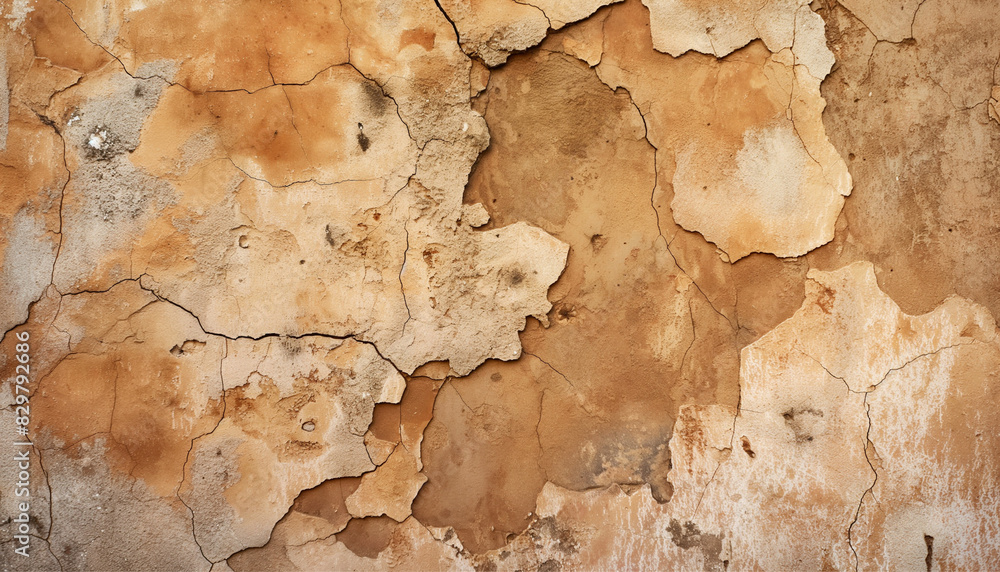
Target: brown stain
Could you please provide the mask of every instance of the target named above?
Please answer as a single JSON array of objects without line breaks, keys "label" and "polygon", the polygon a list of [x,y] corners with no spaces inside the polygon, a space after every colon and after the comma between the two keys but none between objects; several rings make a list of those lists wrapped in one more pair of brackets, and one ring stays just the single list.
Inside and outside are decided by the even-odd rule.
[{"label": "brown stain", "polygon": [[424,249],[422,253],[423,258],[428,267],[431,268],[434,266],[434,255],[438,254],[439,252],[438,248],[430,247]]},{"label": "brown stain", "polygon": [[[901,313],[899,317],[896,333],[898,337],[907,340],[912,340],[916,338],[917,333],[913,326],[913,317],[905,314]],[[959,335],[964,337],[970,334],[968,327]]]},{"label": "brown stain", "polygon": [[[106,292],[86,295],[66,303],[68,310],[91,316],[79,335],[77,353],[62,360],[53,368],[33,398],[34,420],[45,434],[71,445],[86,437],[100,437],[120,448],[126,457],[108,456],[108,463],[113,472],[142,480],[156,494],[167,497],[174,493],[183,476],[182,470],[192,439],[211,430],[221,418],[222,401],[210,398],[201,383],[205,371],[215,371],[221,352],[220,341],[183,356],[172,354],[169,349],[192,341],[173,338],[172,328],[180,321],[193,319],[171,305],[154,301],[133,282],[125,282]],[[118,328],[118,342],[105,338],[112,327]]]},{"label": "brown stain", "polygon": [[[484,96],[491,100],[486,120],[491,127],[491,144],[474,166],[465,195],[465,203],[483,202],[492,217],[486,228],[500,227],[518,220],[538,220],[542,215],[546,222],[541,226],[549,228],[563,224],[571,209],[575,208],[578,182],[584,175],[579,172],[581,159],[600,154],[607,138],[604,134],[628,103],[605,86],[583,62],[561,54],[512,57],[505,66],[494,72]],[[506,184],[511,180],[534,181],[535,192],[517,192]],[[561,159],[544,165],[534,160],[539,154]],[[524,94],[520,90],[529,83],[532,88]]]},{"label": "brown stain", "polygon": [[[218,118],[209,96],[193,93],[177,85],[169,85],[162,91],[157,105],[144,122],[139,145],[130,156],[130,160],[137,166],[145,169],[157,177],[177,178],[179,172],[178,166],[183,163],[182,150],[186,144],[194,138],[212,129]],[[190,184],[181,186],[185,195],[197,200],[212,193],[218,193],[227,186],[229,174],[221,171],[215,166],[202,164],[194,167],[201,183],[217,183],[195,186]]]},{"label": "brown stain", "polygon": [[697,549],[703,552],[705,556],[704,561],[706,565],[706,570],[723,570],[723,562],[720,557],[722,550],[722,536],[704,533],[700,529],[696,523],[689,521],[681,522],[675,519],[671,519],[667,527],[667,531],[670,535],[672,543],[684,550]]},{"label": "brown stain", "polygon": [[821,285],[821,290],[816,300],[817,305],[823,313],[830,315],[832,311],[836,298],[837,291],[824,285]]},{"label": "brown stain", "polygon": [[706,126],[718,143],[732,145],[737,149],[742,148],[745,134],[749,129],[758,129],[784,117],[787,106],[787,97],[780,82],[775,81],[775,76],[791,84],[794,71],[783,65],[768,64],[771,53],[762,42],[758,40],[741,49],[733,58],[719,61],[713,78],[706,78],[699,91],[711,109],[699,110],[699,116],[705,119]]},{"label": "brown stain", "polygon": [[[271,88],[252,94],[236,93],[210,94],[197,100],[196,104],[205,105],[215,118],[214,128],[218,130],[222,143],[238,166],[246,169],[251,168],[250,160],[259,165],[263,171],[259,176],[270,181],[282,182],[283,176],[277,171],[308,172],[309,166],[301,136],[293,123],[306,120],[294,116],[283,89]],[[183,114],[187,110],[178,110]]]},{"label": "brown stain", "polygon": [[791,81],[793,70],[781,65],[767,65],[770,52],[760,40],[755,40],[723,59],[691,51],[676,58],[654,50],[649,30],[649,10],[638,1],[614,5],[604,25],[606,53],[603,59],[611,64],[631,69],[648,69],[643,79],[630,87],[630,92],[640,105],[651,107],[646,117],[661,134],[662,142],[676,148],[693,138],[713,148],[735,151],[742,147],[743,136],[748,129],[762,127],[777,118],[783,118],[788,100],[787,89],[782,83]]},{"label": "brown stain", "polygon": [[379,517],[353,518],[342,532],[336,534],[336,538],[355,554],[367,558],[377,558],[379,554],[387,548],[399,523],[386,516]]},{"label": "brown stain", "polygon": [[403,31],[400,38],[400,50],[411,45],[417,45],[430,52],[434,47],[434,42],[436,35],[433,31],[422,27],[414,29],[408,29]]}]

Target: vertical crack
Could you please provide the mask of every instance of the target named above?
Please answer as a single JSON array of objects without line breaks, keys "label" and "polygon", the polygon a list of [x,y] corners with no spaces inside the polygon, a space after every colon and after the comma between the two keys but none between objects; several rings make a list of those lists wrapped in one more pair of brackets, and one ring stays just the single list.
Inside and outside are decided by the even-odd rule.
[{"label": "vertical crack", "polygon": [[192,439],[182,467],[182,478],[176,489],[175,496],[186,508],[191,516],[192,536],[195,543],[204,559],[212,565],[216,563],[207,557],[197,535],[196,522],[196,517],[195,513],[191,507],[183,498],[181,494],[186,477],[187,467],[190,461],[190,456],[193,450],[196,441],[215,432],[225,419],[227,409],[226,390],[223,369],[224,360],[228,357],[228,348],[229,338],[224,338],[223,352],[220,361],[219,369],[221,389],[222,411],[218,422],[212,430],[196,437]]},{"label": "vertical crack", "polygon": [[655,194],[659,187],[658,174],[658,148],[649,140],[649,128],[645,116],[627,88],[621,87],[628,95],[630,101],[635,108],[643,123],[644,131],[643,137],[653,150],[653,163],[654,179],[650,199],[650,204],[655,216],[658,233],[658,239],[662,239],[668,253],[676,266],[692,283],[713,310],[727,322],[732,329],[738,330],[738,326],[734,325],[731,319],[721,312],[693,278],[680,263],[671,248],[672,241],[668,241],[662,232],[659,212],[655,205]]},{"label": "vertical crack", "polygon": [[406,297],[405,289],[402,278],[402,275],[406,267],[408,252],[410,248],[410,241],[408,229],[405,220],[404,223],[404,229],[406,241],[406,247],[404,251],[403,261],[398,276],[398,280],[400,285],[403,302],[407,310],[408,317],[406,321],[403,323],[402,334],[405,334],[405,330],[406,326],[412,318],[412,316]]},{"label": "vertical crack", "polygon": [[848,543],[854,557],[855,563],[855,572],[859,569],[859,557],[854,543],[853,530],[859,519],[861,510],[864,504],[865,498],[870,494],[874,497],[873,490],[878,480],[878,474],[869,454],[870,449],[872,453],[877,455],[874,445],[870,438],[872,423],[870,413],[870,406],[867,402],[868,393],[866,392],[863,399],[867,421],[868,422],[866,431],[864,452],[866,461],[873,475],[873,480],[871,484],[863,494],[859,502],[853,519],[848,528]]},{"label": "vertical crack", "polygon": [[54,525],[53,496],[51,481],[47,469],[45,468],[41,448],[33,445],[32,446],[38,457],[39,466],[42,472],[43,476],[48,492],[48,506],[49,520],[48,529],[44,538],[48,550],[58,564],[61,571],[64,570],[64,566],[58,557],[52,549],[50,540],[52,536]]},{"label": "vertical crack", "polygon": [[[544,447],[543,447],[539,429],[541,422],[544,417],[543,412],[546,389],[542,389],[539,400],[539,410],[538,421],[536,422],[534,430],[537,444],[539,448],[539,455],[535,458],[536,465],[540,473],[547,482],[549,479],[541,460],[544,453]],[[537,502],[536,505],[532,510],[532,514],[537,508]]]}]

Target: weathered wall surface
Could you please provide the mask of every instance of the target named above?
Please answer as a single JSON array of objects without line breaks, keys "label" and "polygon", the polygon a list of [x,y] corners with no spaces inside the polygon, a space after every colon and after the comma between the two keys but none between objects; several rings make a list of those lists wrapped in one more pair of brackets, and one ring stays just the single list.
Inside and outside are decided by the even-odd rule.
[{"label": "weathered wall surface", "polygon": [[768,0],[752,5],[735,0],[420,0],[279,2],[0,0],[0,554],[0,570],[714,570],[989,570],[1000,558],[1000,13],[989,0]]}]

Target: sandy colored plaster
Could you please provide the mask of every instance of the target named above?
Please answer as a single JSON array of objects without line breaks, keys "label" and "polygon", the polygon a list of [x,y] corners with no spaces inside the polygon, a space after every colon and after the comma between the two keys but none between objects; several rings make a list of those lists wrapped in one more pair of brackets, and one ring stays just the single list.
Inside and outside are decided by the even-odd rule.
[{"label": "sandy colored plaster", "polygon": [[546,15],[539,8],[512,0],[478,0],[471,2],[444,0],[440,5],[457,27],[459,35],[459,42],[467,53],[480,59],[488,66],[494,67],[504,63],[511,52],[523,50],[537,44],[545,35],[550,25]]},{"label": "sandy colored plaster", "polygon": [[793,42],[798,42],[799,20],[822,20],[810,10],[805,0],[768,0],[757,5],[733,0],[710,1],[700,0],[647,0],[642,3],[649,9],[653,42],[656,49],[676,57],[692,50],[722,58],[756,39],[761,39],[771,52],[776,53],[783,49],[793,47]]},{"label": "sandy colored plaster", "polygon": [[[765,252],[784,257],[801,255],[833,239],[835,223],[853,183],[845,163],[827,138],[821,117],[825,103],[819,93],[820,81],[829,71],[832,58],[824,43],[822,21],[817,25],[799,24],[794,47],[790,43],[774,48],[756,41],[721,60],[692,52],[677,58],[655,52],[648,40],[626,41],[646,17],[641,6],[630,4],[612,12],[603,28],[605,51],[597,68],[599,77],[609,86],[626,88],[646,120],[648,141],[658,150],[658,176],[663,184],[671,183],[670,215],[686,230],[699,232],[734,261],[754,252]],[[657,74],[639,74],[630,70],[657,69]],[[812,21],[819,16],[806,9],[811,16],[802,22]]]},{"label": "sandy colored plaster", "polygon": [[[375,43],[386,34],[406,35],[417,22],[385,21],[373,31],[358,25],[358,64],[327,67],[303,85],[283,85],[252,90],[200,93],[165,81],[185,71],[166,60],[142,66],[153,74],[142,80],[109,68],[59,95],[47,113],[65,124],[70,179],[63,208],[65,235],[54,279],[61,291],[98,290],[124,279],[141,278],[145,287],[195,313],[208,331],[229,336],[271,334],[357,336],[375,343],[405,372],[434,359],[452,360],[455,371],[465,373],[489,357],[516,358],[520,350],[516,334],[530,315],[543,318],[550,307],[544,293],[561,272],[566,247],[523,225],[502,230],[497,236],[472,232],[470,224],[483,225],[482,212],[461,225],[461,192],[467,172],[487,140],[481,117],[451,91],[452,83],[469,87],[469,75],[457,73],[441,82],[444,97],[431,100],[407,89],[439,75],[425,60],[458,66],[469,61],[452,44],[431,43],[402,67],[387,68],[371,57],[378,48],[365,43],[369,30]],[[478,293],[462,298],[449,290],[457,280]],[[443,18],[421,16],[424,29],[442,28]],[[458,260],[466,255],[479,260],[473,272]],[[350,6],[344,18],[358,18],[365,8]],[[474,345],[458,340],[470,329],[476,332]],[[515,258],[541,261],[514,267]],[[471,329],[463,320],[486,320]],[[320,276],[320,282],[300,280],[305,275]],[[390,80],[409,79],[397,87]]]},{"label": "sandy colored plaster", "polygon": [[457,29],[459,43],[465,52],[490,67],[496,67],[505,63],[511,54],[528,49],[540,43],[546,36],[549,30],[560,30],[568,24],[584,20],[602,7],[622,0],[588,0],[584,1],[544,0],[529,2],[518,0],[477,0],[470,2],[443,0],[440,6]]},{"label": "sandy colored plaster", "polygon": [[[208,2],[193,2],[181,13],[169,2],[153,0],[141,2],[117,1],[96,10],[85,1],[65,1],[65,8],[91,41],[117,57],[133,75],[148,77],[152,72],[143,73],[142,65],[166,58],[179,63],[178,73],[171,79],[196,93],[211,90],[241,90],[254,91],[276,83],[299,84],[307,82],[326,68],[348,62],[348,30],[342,21],[340,4],[334,0],[291,6],[280,6],[261,1],[239,7]],[[261,41],[246,42],[249,36]]]},{"label": "sandy colored plaster", "polygon": [[552,29],[559,30],[568,24],[580,21],[595,13],[599,8],[622,0],[591,0],[577,1],[555,0],[533,0],[530,4],[540,9],[550,21]]},{"label": "sandy colored plaster", "polygon": [[877,39],[892,42],[899,42],[911,38],[913,22],[918,8],[922,2],[918,0],[906,0],[891,2],[872,2],[856,0],[847,0],[842,4],[866,25]]},{"label": "sandy colored plaster", "polygon": [[[73,494],[64,482],[87,481],[86,466],[73,461],[83,450],[105,469],[90,484],[100,492],[108,487],[132,489],[149,509],[122,509],[152,516],[118,528],[87,556],[85,567],[101,567],[128,557],[127,553],[114,553],[114,546],[137,546],[145,541],[140,531],[154,527],[155,513],[167,510],[189,538],[188,549],[175,546],[179,534],[167,534],[157,546],[144,549],[136,558],[155,558],[159,550],[176,553],[162,562],[171,568],[186,560],[202,561],[202,550],[215,562],[247,547],[265,543],[270,531],[300,492],[331,478],[359,475],[373,468],[362,442],[376,402],[399,402],[404,386],[403,377],[368,344],[322,338],[299,339],[272,337],[259,341],[226,339],[204,333],[192,315],[141,290],[137,281],[125,282],[106,293],[82,294],[61,300],[46,298],[34,333],[41,343],[47,329],[54,338],[66,337],[68,344],[51,344],[38,363],[44,384],[37,389],[33,406],[41,423],[37,428],[40,448],[71,457],[58,465],[58,494]],[[89,494],[75,497],[75,509],[63,502],[58,510],[77,511],[62,518],[67,527],[78,521],[81,528],[52,537],[71,552],[97,530],[79,514],[133,504]],[[81,315],[104,315],[104,320],[81,320]],[[263,499],[258,495],[261,485],[273,491]]]},{"label": "sandy colored plaster", "polygon": [[417,457],[406,448],[397,447],[385,462],[372,472],[363,476],[359,488],[347,501],[347,507],[352,516],[357,517],[379,516],[384,515],[402,523],[411,513],[410,504],[428,477],[419,472]]},{"label": "sandy colored plaster", "polygon": [[[398,402],[404,385],[399,373],[379,357],[370,345],[313,338],[272,338],[266,344],[251,342],[252,348],[233,354],[233,365],[222,364],[223,375],[235,378],[226,394],[226,415],[214,430],[193,443],[186,468],[185,481],[178,494],[192,509],[196,523],[203,523],[195,534],[209,558],[215,562],[245,548],[264,544],[274,526],[302,490],[312,488],[327,479],[359,475],[374,468],[366,452],[363,437],[376,402]],[[270,492],[263,498],[259,495],[262,488]]]},{"label": "sandy colored plaster", "polygon": [[[536,508],[525,532],[508,537],[505,546],[476,555],[448,554],[445,567],[487,566],[502,570],[544,566],[567,568],[617,567],[725,569],[731,567],[854,568],[856,555],[862,567],[888,565],[980,567],[997,557],[991,543],[968,544],[969,536],[992,535],[997,511],[994,495],[996,445],[990,431],[993,413],[983,395],[995,385],[1000,339],[992,318],[981,307],[956,298],[926,316],[906,316],[877,288],[871,266],[858,263],[833,272],[814,272],[806,300],[797,314],[742,351],[740,409],[721,406],[682,406],[671,438],[673,498],[666,504],[657,504],[648,487],[619,485],[577,492],[546,484],[537,497]],[[871,331],[863,338],[904,363],[875,361],[885,381],[871,390],[856,391],[812,356],[831,346],[841,355],[857,355],[849,345],[828,343],[832,336],[895,324],[913,319],[912,335],[905,328],[881,335]],[[427,544],[438,532],[408,528],[403,524],[375,561],[379,567],[427,565],[424,558],[443,558],[440,552],[426,552]],[[320,562],[345,562],[350,557],[339,544],[322,541],[295,550],[303,570]],[[909,358],[908,339],[913,335],[929,340],[930,353]],[[809,512],[791,509],[808,498]],[[470,402],[475,411],[486,412],[488,405]]]}]

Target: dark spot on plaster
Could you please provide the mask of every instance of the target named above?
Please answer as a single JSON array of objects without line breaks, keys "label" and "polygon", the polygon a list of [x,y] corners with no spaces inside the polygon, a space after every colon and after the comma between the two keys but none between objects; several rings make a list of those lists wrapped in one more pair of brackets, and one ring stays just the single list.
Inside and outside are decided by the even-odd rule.
[{"label": "dark spot on plaster", "polygon": [[705,562],[720,565],[722,561],[718,558],[722,550],[722,536],[703,533],[695,523],[689,521],[682,523],[672,518],[667,528],[674,544],[685,550],[693,548],[700,549],[705,556]]},{"label": "dark spot on plaster", "polygon": [[824,417],[823,412],[812,408],[802,409],[791,408],[784,412],[782,416],[786,424],[792,431],[795,438],[795,442],[799,443],[812,442],[814,439],[814,434],[816,430],[821,428],[820,420]]},{"label": "dark spot on plaster", "polygon": [[285,337],[281,337],[280,346],[288,355],[298,355],[302,350],[303,342],[295,338]]},{"label": "dark spot on plaster", "polygon": [[529,527],[527,531],[528,536],[532,539],[536,547],[540,548],[545,544],[544,539],[555,541],[554,547],[561,552],[565,554],[572,554],[578,552],[578,545],[570,529],[560,526],[554,517],[549,516],[535,520]]},{"label": "dark spot on plaster", "polygon": [[590,239],[591,246],[594,252],[600,251],[607,243],[608,239],[601,234],[594,234]]},{"label": "dark spot on plaster", "polygon": [[357,141],[363,152],[367,151],[371,144],[370,140],[365,134],[363,125],[360,123],[358,123],[358,128]]},{"label": "dark spot on plaster", "polygon": [[577,315],[577,311],[575,305],[559,302],[555,307],[555,312],[557,321],[562,322],[567,322],[578,316]]},{"label": "dark spot on plaster", "polygon": [[538,572],[559,572],[561,569],[561,564],[557,560],[553,559],[549,559],[538,566]]},{"label": "dark spot on plaster", "polygon": [[755,452],[752,450],[751,445],[749,439],[745,436],[741,436],[741,442],[742,448],[748,456],[752,459],[756,456]]},{"label": "dark spot on plaster", "polygon": [[425,262],[429,267],[433,266],[434,260],[434,255],[440,252],[435,248],[430,248],[423,250],[422,255]]},{"label": "dark spot on plaster", "polygon": [[496,572],[498,568],[495,562],[491,560],[487,560],[482,562],[477,562],[473,564],[473,567],[476,572]]},{"label": "dark spot on plaster", "polygon": [[388,106],[388,99],[384,94],[381,88],[374,82],[369,81],[362,84],[364,100],[369,111],[378,116],[385,114]]},{"label": "dark spot on plaster", "polygon": [[350,520],[344,530],[336,534],[336,539],[341,542],[356,555],[368,558],[377,558],[382,551],[389,546],[393,532],[398,524],[387,516],[378,516],[380,517],[354,518]]},{"label": "dark spot on plaster", "polygon": [[524,282],[525,276],[523,272],[519,270],[514,270],[509,277],[509,284],[512,286],[517,286]]}]

